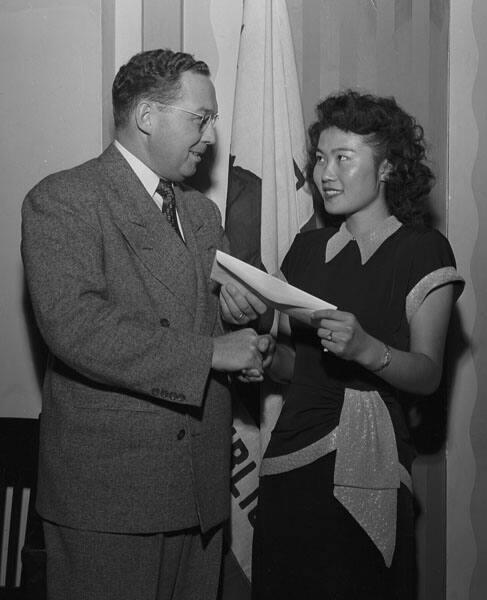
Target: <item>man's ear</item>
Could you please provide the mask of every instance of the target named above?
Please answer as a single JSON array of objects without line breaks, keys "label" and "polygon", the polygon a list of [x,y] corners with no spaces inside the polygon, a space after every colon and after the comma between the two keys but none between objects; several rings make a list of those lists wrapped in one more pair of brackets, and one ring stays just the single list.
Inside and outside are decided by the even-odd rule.
[{"label": "man's ear", "polygon": [[137,127],[139,130],[147,135],[151,135],[154,124],[153,113],[154,108],[152,104],[145,100],[141,100],[136,106],[134,113],[134,116]]}]

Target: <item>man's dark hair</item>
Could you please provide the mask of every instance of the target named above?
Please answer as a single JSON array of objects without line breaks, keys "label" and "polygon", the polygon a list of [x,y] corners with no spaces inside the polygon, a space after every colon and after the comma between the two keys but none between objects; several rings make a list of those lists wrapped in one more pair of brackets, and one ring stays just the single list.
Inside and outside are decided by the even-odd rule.
[{"label": "man's dark hair", "polygon": [[381,97],[348,90],[328,97],[316,106],[317,121],[310,126],[309,131],[310,144],[308,152],[307,175],[308,179],[313,187],[313,171],[316,161],[316,151],[321,132],[326,129],[333,127],[363,136],[365,141],[373,148],[376,164],[380,164],[386,158],[391,166],[386,185],[386,201],[391,213],[404,223],[421,223],[427,220],[428,208],[426,202],[434,181],[434,175],[426,162],[426,156],[423,129],[416,120],[399,106],[393,97]]},{"label": "man's dark hair", "polygon": [[189,53],[177,52],[167,49],[158,49],[138,53],[119,69],[112,86],[112,97],[114,121],[117,128],[127,124],[130,114],[141,99],[164,102],[172,101],[178,97],[181,87],[180,76],[187,71],[193,71],[209,77],[210,73],[207,63],[196,60]]}]

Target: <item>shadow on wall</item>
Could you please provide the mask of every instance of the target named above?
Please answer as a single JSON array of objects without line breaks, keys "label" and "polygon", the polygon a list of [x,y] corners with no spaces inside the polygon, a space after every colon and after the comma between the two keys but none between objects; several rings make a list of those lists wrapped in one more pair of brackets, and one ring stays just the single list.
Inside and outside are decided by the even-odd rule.
[{"label": "shadow on wall", "polygon": [[415,397],[409,397],[406,401],[410,432],[417,451],[421,454],[434,454],[443,448],[446,441],[451,391],[458,363],[461,357],[470,344],[462,328],[458,309],[455,305],[453,310],[447,337],[442,380],[438,389],[435,393],[429,396]]},{"label": "shadow on wall", "polygon": [[42,387],[47,359],[48,353],[47,345],[44,342],[36,323],[26,283],[24,280],[22,299],[22,306],[25,322],[27,327],[30,351],[38,384],[40,390]]}]

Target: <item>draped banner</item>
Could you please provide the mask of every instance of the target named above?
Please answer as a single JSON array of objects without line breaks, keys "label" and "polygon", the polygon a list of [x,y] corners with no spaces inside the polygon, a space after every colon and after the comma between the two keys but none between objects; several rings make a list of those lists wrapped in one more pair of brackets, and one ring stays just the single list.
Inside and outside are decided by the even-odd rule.
[{"label": "draped banner", "polygon": [[[271,273],[276,273],[297,232],[311,218],[313,210],[311,195],[304,190],[304,169],[306,158],[305,134],[297,73],[287,9],[285,0],[244,0],[233,118],[225,228],[233,255]],[[258,492],[258,474],[261,458],[281,406],[280,391],[267,382],[262,386],[235,384],[233,401],[234,405],[231,540],[231,561],[235,558],[248,587],[251,577],[251,548],[254,518]],[[224,593],[225,600],[234,600],[238,595]]]}]

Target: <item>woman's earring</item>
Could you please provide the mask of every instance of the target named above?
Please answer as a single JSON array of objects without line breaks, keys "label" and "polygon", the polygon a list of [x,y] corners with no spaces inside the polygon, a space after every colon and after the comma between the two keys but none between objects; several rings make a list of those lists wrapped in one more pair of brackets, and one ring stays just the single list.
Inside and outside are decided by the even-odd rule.
[{"label": "woman's earring", "polygon": [[391,164],[387,161],[385,165],[383,167],[383,173],[380,175],[379,180],[381,182],[387,183],[388,179],[388,177],[392,169],[392,168]]}]

